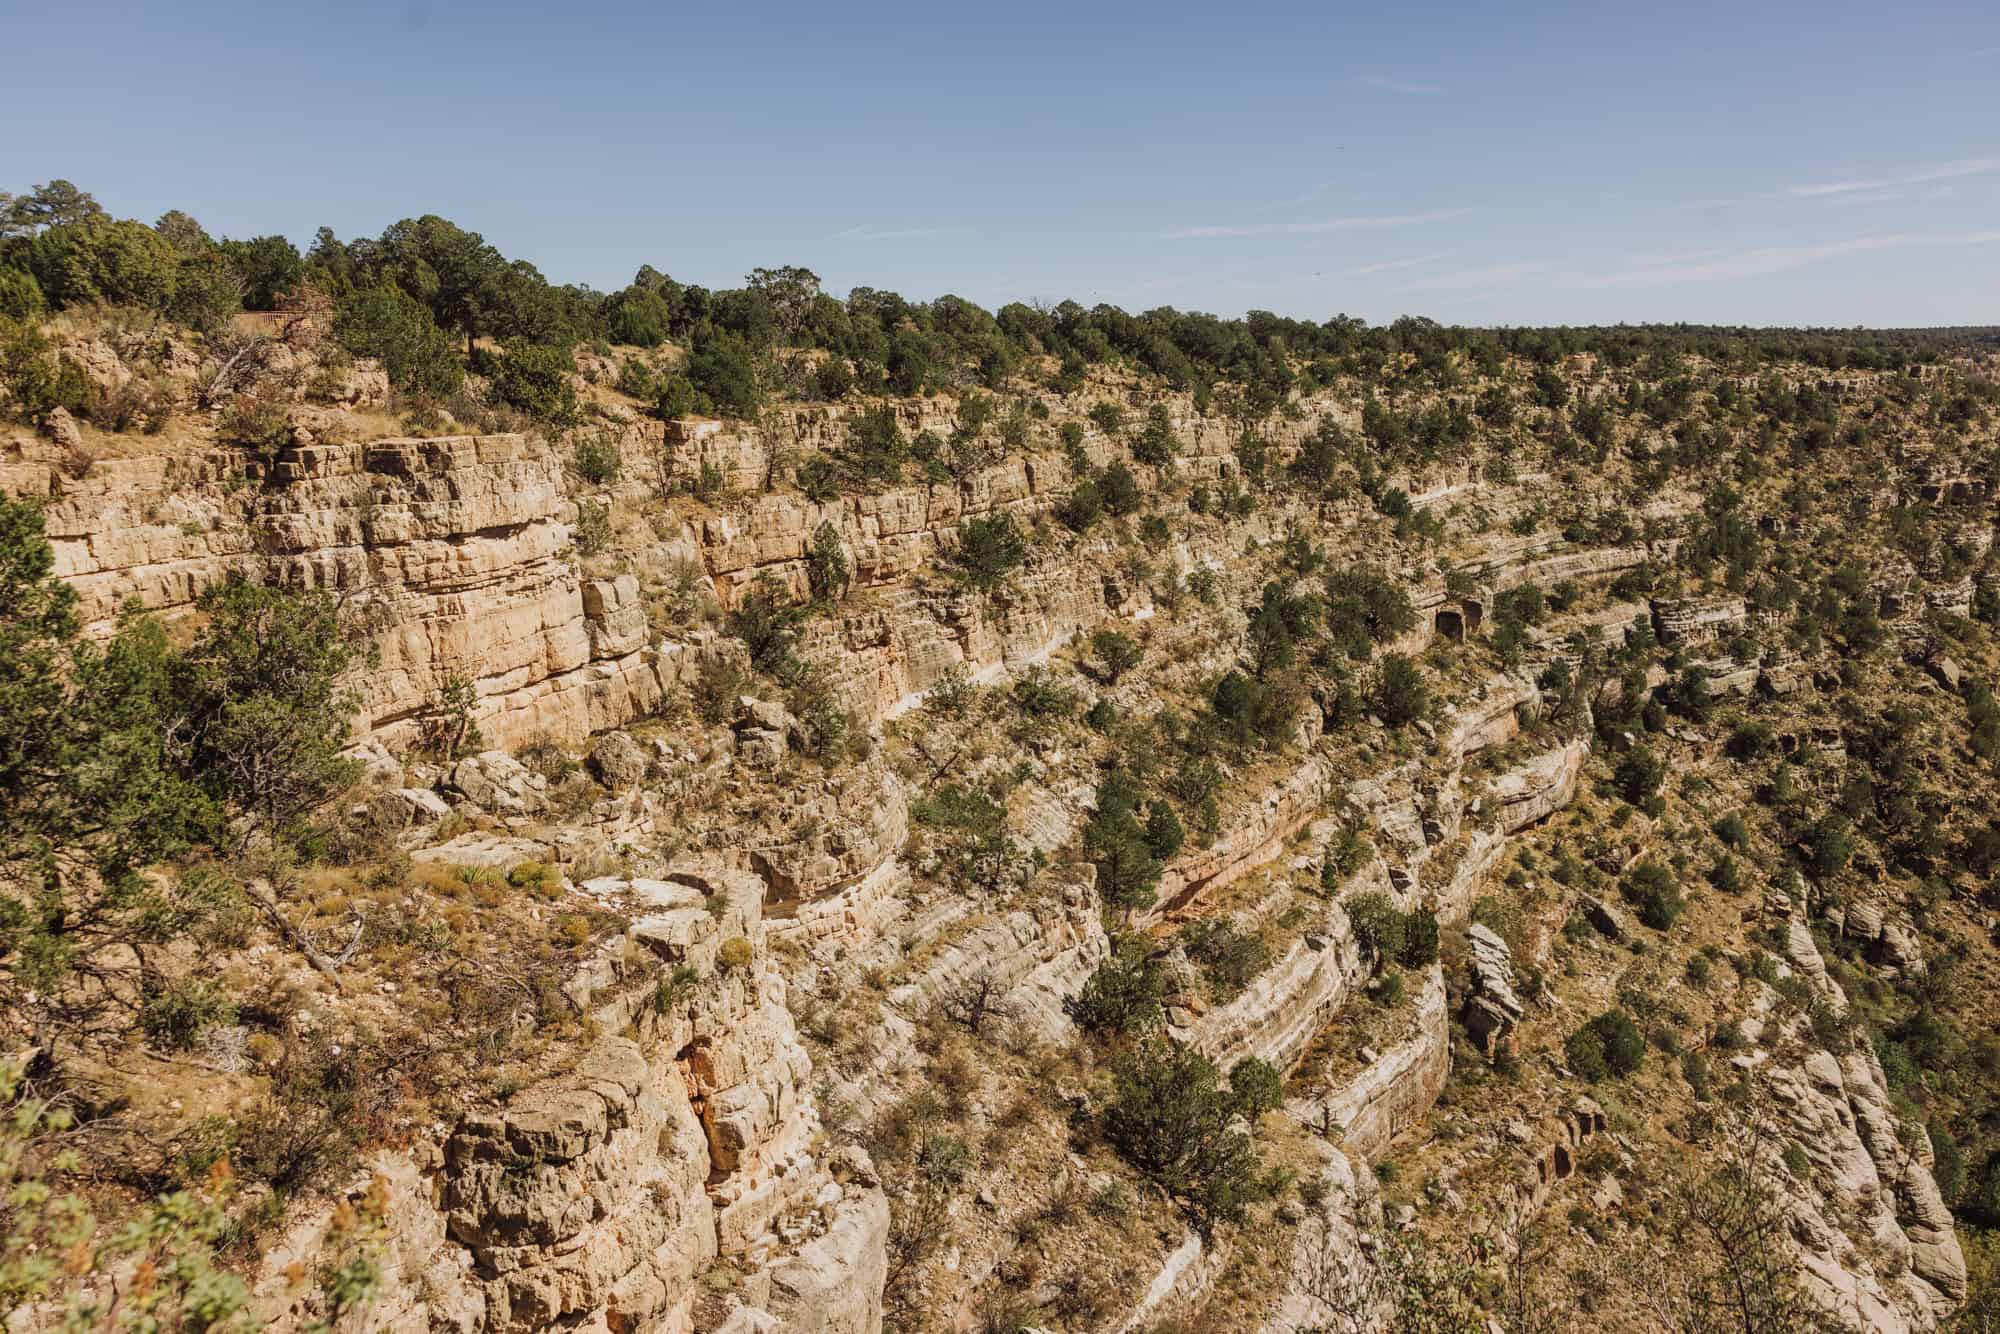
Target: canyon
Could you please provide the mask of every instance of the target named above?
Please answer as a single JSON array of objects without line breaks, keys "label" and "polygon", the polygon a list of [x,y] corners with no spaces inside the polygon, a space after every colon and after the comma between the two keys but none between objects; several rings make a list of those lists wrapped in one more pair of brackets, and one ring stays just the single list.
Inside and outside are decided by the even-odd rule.
[{"label": "canyon", "polygon": [[[588,945],[561,961],[560,1002],[574,1020],[517,1086],[370,1146],[354,1177],[290,1208],[255,1269],[252,1309],[282,1329],[314,1318],[290,1274],[329,1244],[340,1210],[372,1191],[385,1219],[379,1290],[355,1329],[856,1334],[894,1327],[969,1330],[1018,1297],[1045,1329],[1241,1328],[1292,1332],[1341,1327],[1328,1273],[1366,1269],[1418,1211],[1383,1198],[1397,1161],[1429,1163],[1441,1216],[1513,1228],[1609,1181],[1600,1162],[1639,1159],[1649,1114],[1580,1092],[1551,1033],[1629,964],[1569,952],[1609,971],[1556,1000],[1565,923],[1594,920],[1612,941],[1638,931],[1622,908],[1550,876],[1551,848],[1591,846],[1614,877],[1668,838],[1663,821],[1616,806],[1614,771],[1635,740],[1596,726],[1619,683],[1576,689],[1574,672],[1634,643],[1701,649],[1718,697],[1777,700],[1814,687],[1802,666],[1732,644],[1752,618],[1743,600],[1659,597],[1631,579],[1672,562],[1701,520],[1702,493],[1668,484],[1629,505],[1585,476],[1520,470],[1486,450],[1369,479],[1450,525],[1444,549],[1391,541],[1370,495],[1269,492],[1240,514],[1177,510],[1142,544],[1120,523],[1066,534],[1060,516],[1088,474],[1128,466],[1155,498],[1246,488],[1239,426],[1183,393],[1109,376],[1092,393],[1165,408],[1179,453],[1154,466],[1051,390],[1022,391],[1044,419],[1080,425],[1077,449],[1009,452],[951,478],[808,496],[771,480],[784,458],[839,452],[861,408],[791,404],[762,421],[660,424],[616,403],[602,414],[618,478],[593,484],[534,430],[336,440],[322,428],[258,461],[226,446],[103,455],[78,477],[52,444],[22,435],[5,442],[0,492],[40,499],[48,542],[89,634],[106,638],[132,603],[180,624],[202,590],[234,577],[331,591],[373,648],[350,733],[367,775],[350,808],[415,864],[480,885],[548,868],[547,914],[591,914]],[[1095,737],[1075,720],[1035,730],[1004,712],[1019,685],[1058,679],[1125,719],[1194,708],[1242,659],[1247,609],[1305,543],[1313,563],[1363,560],[1406,596],[1412,619],[1379,648],[1421,661],[1436,707],[1407,727],[1334,703],[1332,686],[1300,697],[1279,741],[1222,757],[1212,826],[1164,858],[1150,904],[1111,904],[1086,847],[1101,788]],[[1820,1049],[1794,989],[1846,1009],[1798,902],[1777,893],[1743,930],[1783,924],[1776,971],[1749,977],[1731,1066],[1774,1100],[1767,1157],[1809,1160],[1781,1177],[1807,1289],[1869,1330],[1933,1330],[1967,1294],[1967,1268],[1926,1139],[1912,1146],[1874,1053]],[[1226,1071],[1263,1062],[1286,1081],[1261,1130],[1301,1191],[1265,1228],[1200,1228],[1077,1127],[1102,1110],[1104,1069],[1074,1004],[1095,974],[1136,947],[1164,976],[1162,1035]],[[949,1122],[996,1145],[956,1178],[935,1249],[897,1230],[920,1186],[862,1143],[954,1079],[970,1083]],[[762,594],[816,607],[796,639],[852,743],[830,759],[729,620]],[[991,884],[945,868],[952,840],[922,813],[945,781],[999,792],[1010,848]],[[1436,919],[1449,947],[1393,978],[1350,911],[1369,898]],[[1035,537],[1024,563],[991,593],[944,576],[969,524],[1005,518]],[[1207,980],[1190,928],[1222,922],[1263,942],[1264,962],[1234,989]],[[1324,423],[1359,427],[1353,392],[1303,393],[1262,442],[1289,457]],[[1918,965],[1913,927],[1897,908],[1847,907],[1834,933]],[[1564,605],[1499,652],[1485,650],[1510,596],[1562,588]],[[950,435],[959,404],[944,396],[894,402],[903,433]],[[1094,637],[1111,630],[1143,646],[1143,667],[1119,676],[1093,668]],[[649,469],[663,447],[677,475],[717,478],[718,498],[659,493]],[[1500,934],[1496,905],[1534,876],[1538,920]],[[1965,595],[1897,602],[1905,629],[1971,604]],[[456,757],[425,751],[456,710],[481,739]],[[567,751],[595,778],[543,777],[522,755]],[[837,594],[815,585],[815,555],[829,540],[845,561]],[[1467,1061],[1515,1071],[1448,1095]],[[611,515],[610,539],[583,549],[587,508]],[[1130,1214],[1100,1216],[1073,1201],[1133,1196]],[[1690,735],[1682,763],[1710,768],[1718,748]],[[321,997],[336,1029],[346,997]]]}]

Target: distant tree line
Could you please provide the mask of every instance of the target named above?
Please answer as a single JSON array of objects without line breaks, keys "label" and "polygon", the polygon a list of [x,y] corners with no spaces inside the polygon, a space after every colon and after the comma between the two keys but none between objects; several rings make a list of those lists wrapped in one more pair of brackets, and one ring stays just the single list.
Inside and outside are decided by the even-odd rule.
[{"label": "distant tree line", "polygon": [[[20,319],[91,302],[148,308],[202,330],[218,329],[239,310],[273,311],[306,285],[333,301],[338,338],[355,353],[382,358],[399,389],[449,394],[463,378],[454,340],[484,373],[515,362],[499,397],[530,412],[560,414],[567,404],[548,401],[548,355],[587,341],[650,348],[673,341],[689,353],[671,372],[641,377],[664,416],[700,411],[752,417],[773,393],[808,399],[998,386],[1036,362],[1053,365],[1047,383],[1062,393],[1080,389],[1093,365],[1134,365],[1193,395],[1203,410],[1226,384],[1219,406],[1247,428],[1299,390],[1325,386],[1345,374],[1388,388],[1455,388],[1467,370],[1493,376],[1511,357],[1539,367],[1537,397],[1561,408],[1569,392],[1555,366],[1582,353],[1616,369],[1695,354],[1742,373],[1786,361],[1830,369],[1892,369],[1933,360],[1991,331],[1773,330],[1698,325],[1471,329],[1408,316],[1379,327],[1343,314],[1317,323],[1254,310],[1239,320],[1161,307],[1135,315],[1108,304],[1005,305],[992,313],[955,294],[921,302],[865,286],[838,300],[804,267],[757,268],[738,289],[707,289],[646,264],[616,293],[551,282],[530,262],[508,258],[479,234],[433,214],[399,221],[375,237],[344,240],[323,226],[303,253],[287,237],[213,238],[192,215],[174,209],[151,224],[114,218],[75,184],[56,179],[19,196],[0,193],[0,315]],[[1367,434],[1449,443],[1472,430],[1463,406],[1436,406],[1406,417],[1373,402]],[[1670,378],[1651,392],[1664,412],[1686,391]],[[1509,400],[1479,405],[1487,420],[1512,412]],[[1164,427],[1156,422],[1146,439],[1164,450]],[[500,346],[501,356],[481,359],[482,339]]]}]

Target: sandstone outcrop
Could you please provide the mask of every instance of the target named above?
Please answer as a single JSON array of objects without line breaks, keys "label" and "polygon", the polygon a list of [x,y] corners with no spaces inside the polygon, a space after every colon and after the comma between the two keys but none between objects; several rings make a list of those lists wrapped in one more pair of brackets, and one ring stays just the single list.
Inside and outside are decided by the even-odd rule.
[{"label": "sandstone outcrop", "polygon": [[1450,1037],[1446,995],[1441,970],[1434,966],[1425,972],[1421,987],[1413,999],[1405,1035],[1385,1048],[1351,1080],[1321,1098],[1287,1103],[1287,1111],[1308,1125],[1338,1125],[1340,1146],[1367,1162],[1381,1161],[1398,1135],[1418,1124],[1431,1109],[1445,1085],[1451,1066]]},{"label": "sandstone outcrop", "polygon": [[[1768,1149],[1767,1175],[1788,1200],[1809,1291],[1831,1312],[1859,1312],[1869,1328],[1899,1333],[1932,1329],[1964,1298],[1968,1273],[1951,1214],[1937,1188],[1928,1136],[1919,1125],[1906,1132],[1892,1108],[1879,1060],[1865,1047],[1836,1052],[1808,1045],[1795,1062],[1769,1062],[1762,1073],[1773,1102],[1775,1141]],[[1814,990],[1845,1007],[1846,999],[1828,975],[1804,923],[1789,917],[1787,952]],[[1779,1150],[1801,1153],[1812,1169],[1803,1179],[1778,1162]]]},{"label": "sandstone outcrop", "polygon": [[[629,930],[580,975],[574,995],[607,1028],[624,1027],[632,1036],[601,1038],[570,1070],[525,1090],[504,1108],[467,1114],[435,1145],[387,1165],[385,1177],[402,1241],[391,1256],[379,1313],[423,1312],[466,1334],[565,1328],[630,1331],[689,1328],[699,1272],[720,1257],[753,1271],[766,1329],[799,1334],[861,1334],[878,1326],[888,1205],[865,1162],[841,1182],[820,1152],[808,1059],[794,1032],[782,978],[762,955],[762,881],[718,864],[670,866],[661,880],[597,880],[584,888],[628,915]],[[284,1278],[274,1271],[264,1290],[279,1302]]]},{"label": "sandstone outcrop", "polygon": [[584,581],[569,553],[569,513],[560,464],[546,444],[516,434],[315,445],[285,450],[260,480],[235,452],[101,459],[85,479],[62,481],[18,467],[0,470],[0,487],[49,495],[46,521],[59,572],[80,594],[80,612],[97,633],[107,633],[128,599],[169,614],[189,609],[201,590],[239,573],[330,589],[352,603],[380,652],[380,661],[355,682],[363,695],[360,729],[400,750],[413,743],[453,680],[469,680],[478,695],[472,718],[490,744],[513,745],[543,733],[575,739],[643,715],[656,706],[666,686],[652,660],[635,578]]},{"label": "sandstone outcrop", "polygon": [[1514,1031],[1524,1017],[1524,1006],[1514,991],[1511,953],[1506,942],[1481,923],[1472,925],[1467,932],[1471,951],[1472,991],[1466,1005],[1464,1021],[1469,1032],[1490,1057],[1514,1051]]}]

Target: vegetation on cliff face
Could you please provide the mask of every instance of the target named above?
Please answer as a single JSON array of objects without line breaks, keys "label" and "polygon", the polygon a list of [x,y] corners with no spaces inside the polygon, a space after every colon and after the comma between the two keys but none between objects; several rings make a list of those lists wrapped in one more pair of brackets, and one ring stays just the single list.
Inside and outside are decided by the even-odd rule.
[{"label": "vegetation on cliff face", "polygon": [[[574,1065],[599,1032],[590,989],[648,973],[635,1042],[782,976],[812,1052],[825,1137],[898,1199],[888,1235],[887,1318],[900,1329],[984,1310],[992,1327],[1114,1328],[1185,1222],[1217,1265],[1195,1326],[1246,1329],[1305,1292],[1333,1328],[1785,1329],[1947,1313],[1954,1228],[1974,1244],[1967,1329],[1995,1300],[1979,1240],[2000,1225],[2000,998],[1991,916],[2000,827],[2000,438],[1990,336],[1675,328],[1472,330],[954,299],[854,290],[844,301],[797,266],[707,292],[650,268],[608,295],[550,282],[434,216],[299,253],[284,239],[213,239],[179,213],[131,222],[60,181],[0,203],[0,413],[50,442],[12,446],[40,501],[0,499],[0,1315],[13,1303],[125,1302],[111,1321],[225,1328],[251,1305],[252,1252],[362,1154],[497,1112]],[[452,674],[426,705],[427,754],[357,753],[350,733],[371,640],[428,628],[370,621],[328,587],[261,578],[256,555],[325,439],[526,426],[548,438],[576,514],[557,562],[599,636],[622,609],[675,665],[664,703],[592,719],[619,730],[485,754],[474,739],[484,701]],[[141,608],[89,632],[57,574],[64,486],[89,482],[100,450],[225,468],[247,537],[181,618]],[[1297,1240],[1338,1179],[1319,1152],[1365,1142],[1332,1095],[1433,1042],[1453,1055],[1440,1106],[1343,1105],[1358,1121],[1403,1117],[1366,1155],[1397,1226],[1356,1289],[1299,1273]],[[725,924],[726,899],[662,915],[727,935],[700,969],[681,940],[648,944],[585,883],[638,878],[678,895],[692,857],[748,868],[808,923],[815,897],[899,901],[830,945]],[[299,1312],[343,1328],[378,1281],[384,1188],[341,1202]],[[767,1131],[703,1087],[718,1208]],[[1547,1163],[1532,1193],[1519,1184],[1550,1118],[1588,1095],[1610,1133]],[[1853,1288],[1825,1293],[1775,1218],[1810,1209],[1816,1253]],[[1857,1137],[1840,1155],[1768,1096],[1773,1081]],[[694,1088],[718,1033],[682,1033],[661,1054]],[[1309,993],[1335,1015],[1297,1038],[1281,1020]],[[1639,1295],[1605,1266],[1672,1267]]]}]

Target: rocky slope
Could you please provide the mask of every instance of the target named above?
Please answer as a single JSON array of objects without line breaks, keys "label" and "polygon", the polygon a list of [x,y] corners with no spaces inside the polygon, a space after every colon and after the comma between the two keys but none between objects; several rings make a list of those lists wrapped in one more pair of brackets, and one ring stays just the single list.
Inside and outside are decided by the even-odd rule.
[{"label": "rocky slope", "polygon": [[[1605,663],[1653,635],[1743,709],[1813,687],[1801,659],[1739,642],[1757,623],[1743,596],[1654,597],[1632,577],[1667,565],[1705,521],[1698,490],[1518,470],[1495,450],[1370,480],[1449,524],[1439,546],[1401,541],[1368,499],[1270,490],[1245,513],[1191,512],[1193,487],[1244,485],[1239,426],[1175,393],[1104,384],[1168,404],[1179,457],[1135,470],[1167,523],[1140,539],[1126,520],[1072,536],[1054,518],[1087,470],[1130,458],[1129,442],[1092,427],[1070,456],[1040,448],[943,480],[846,491],[819,503],[774,480],[773,450],[838,452],[855,411],[792,406],[770,424],[686,428],[678,467],[749,494],[662,498],[640,479],[653,425],[614,416],[625,481],[588,485],[539,437],[511,433],[292,444],[260,466],[234,449],[104,458],[75,478],[23,439],[0,466],[0,490],[43,498],[59,571],[100,633],[128,600],[179,616],[203,588],[238,574],[339,591],[380,655],[357,681],[372,790],[354,808],[420,865],[473,885],[547,866],[547,918],[580,921],[586,944],[559,960],[566,1033],[515,1086],[373,1145],[351,1197],[380,1181],[389,1240],[368,1328],[800,1331],[973,1328],[1005,1317],[1049,1329],[1315,1328],[1334,1313],[1328,1282],[1371,1273],[1384,1235],[1484,1228],[1550,1214],[1563,1191],[1594,1217],[1629,1163],[1668,1114],[1599,1105],[1566,1063],[1565,1033],[1627,992],[1651,939],[1604,890],[1698,813],[1684,787],[1665,817],[1613,798],[1633,737],[1599,718],[1634,702]],[[1847,1010],[1798,904],[1785,903],[1783,969],[1700,1009],[1746,1044],[1727,1063],[1776,1106],[1769,1169],[1783,1187],[1806,1286],[1823,1309],[1869,1330],[1934,1329],[1966,1295],[1967,1270],[1930,1150],[1865,1043],[1829,1048],[1780,987],[1801,976],[1829,1010]],[[1382,649],[1417,654],[1435,706],[1407,727],[1336,704],[1344,664],[1299,699],[1276,739],[1223,759],[1210,827],[1166,857],[1151,906],[1108,906],[1086,846],[1107,728],[1024,722],[1007,701],[1041,673],[1131,719],[1196,711],[1244,653],[1246,621],[1302,538],[1332,562],[1379,567],[1415,615]],[[1249,1228],[1190,1229],[1166,1197],[1088,1133],[1113,1055],[1075,1023],[1073,1000],[1132,941],[1165,970],[1165,1031],[1227,1071],[1254,1059],[1286,1077],[1284,1101],[1257,1129],[1302,1187]],[[827,685],[854,745],[828,757],[775,678],[741,673],[746,650],[711,623],[766,586],[823,605],[797,632],[797,654]],[[943,860],[956,836],[912,815],[948,781],[998,792],[1009,848],[989,883]],[[297,1206],[265,1253],[257,1299],[279,1325],[312,1318],[286,1277],[325,1245],[337,1201]],[[1035,537],[1027,561],[990,594],[945,576],[968,521],[1003,515]],[[1350,911],[1368,894],[1441,923],[1444,949],[1395,976]],[[1189,927],[1226,921],[1264,951],[1252,975],[1226,986],[1190,962]],[[1351,386],[1302,394],[1266,442],[1284,458],[1321,422],[1360,419]],[[458,685],[487,748],[462,757],[422,756]],[[1841,925],[1907,967],[1919,950],[1900,920],[1850,905]],[[933,1135],[971,1151],[934,1214],[917,1214]],[[1691,723],[1652,742],[1692,769],[1715,761],[1720,733]],[[1137,640],[1143,665],[1123,676],[1096,668],[1090,634],[1110,628]],[[1966,594],[1898,602],[1911,636],[1970,606]],[[513,756],[529,745],[586,755],[592,779],[540,772]],[[1525,869],[1583,853],[1597,872],[1534,890]],[[813,586],[815,548],[829,532],[847,567],[837,595]],[[579,506],[605,504],[615,521],[609,545],[578,549]],[[947,401],[899,403],[909,433],[953,428]],[[1744,948],[1760,923],[1721,912],[1701,929]],[[1396,1166],[1425,1173],[1422,1223]],[[982,702],[952,714],[936,697],[969,684]],[[1038,389],[1022,395],[1063,417],[1077,406]],[[1531,624],[1507,616],[1522,589],[1537,595]],[[1674,680],[1646,657],[1635,690]],[[1677,960],[1693,936],[1656,935]],[[1660,1108],[1694,1106],[1673,1082]]]}]

